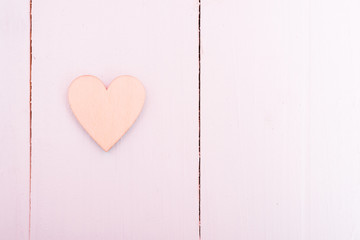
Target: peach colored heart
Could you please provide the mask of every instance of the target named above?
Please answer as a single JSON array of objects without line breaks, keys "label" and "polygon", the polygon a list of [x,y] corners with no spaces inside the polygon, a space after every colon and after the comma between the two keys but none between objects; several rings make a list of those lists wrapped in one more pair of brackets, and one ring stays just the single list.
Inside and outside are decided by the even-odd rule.
[{"label": "peach colored heart", "polygon": [[141,111],[145,100],[145,90],[141,82],[133,76],[120,76],[114,79],[108,88],[95,76],[86,75],[76,78],[71,84],[68,91],[68,99],[72,110],[78,121],[89,134],[103,150],[108,151],[126,132],[134,123]]}]

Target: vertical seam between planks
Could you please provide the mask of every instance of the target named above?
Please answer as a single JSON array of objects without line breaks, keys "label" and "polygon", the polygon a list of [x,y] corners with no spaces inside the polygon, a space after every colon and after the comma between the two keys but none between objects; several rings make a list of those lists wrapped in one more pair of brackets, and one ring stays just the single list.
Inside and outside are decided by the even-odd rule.
[{"label": "vertical seam between planks", "polygon": [[29,35],[30,40],[29,45],[30,50],[29,71],[29,110],[30,108],[29,115],[29,165],[29,220],[28,218],[29,224],[28,236],[29,240],[30,240],[31,236],[31,190],[32,184],[31,186],[32,168],[32,0],[29,0],[29,17],[30,21],[29,26],[30,24]]},{"label": "vertical seam between planks", "polygon": [[[312,7],[311,0],[309,0],[308,5],[309,12],[308,21],[308,29],[309,33],[308,38],[308,55],[309,59],[308,64],[308,94],[307,98],[308,104],[308,114],[308,118],[307,122],[308,120],[307,153],[307,162],[305,167],[306,173],[306,178],[308,182],[306,183],[305,190],[305,195],[307,190],[308,192],[309,190],[308,196],[306,196],[306,203],[308,203],[309,209],[308,211],[307,209],[308,214],[307,216],[310,223],[311,216],[311,206],[310,202],[311,198],[311,178],[310,180],[311,172],[311,137],[311,107],[312,85],[312,77],[311,73],[312,69],[312,56],[311,52],[312,46],[311,36],[312,30],[311,32],[312,26],[311,28],[312,16]],[[310,224],[308,224],[308,226],[306,230],[306,237],[311,238]]]},{"label": "vertical seam between planks", "polygon": [[199,126],[198,135],[198,149],[199,153],[198,158],[198,196],[199,200],[198,204],[199,204],[198,212],[199,230],[198,228],[199,234],[199,239],[201,239],[201,0],[198,0],[198,122]]}]

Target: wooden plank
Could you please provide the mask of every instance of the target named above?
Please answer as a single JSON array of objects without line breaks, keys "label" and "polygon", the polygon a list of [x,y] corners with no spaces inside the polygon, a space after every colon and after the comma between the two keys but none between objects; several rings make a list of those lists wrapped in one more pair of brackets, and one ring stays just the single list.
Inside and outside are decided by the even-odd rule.
[{"label": "wooden plank", "polygon": [[359,26],[360,18],[360,2],[350,0],[340,1],[332,0],[328,1],[316,0],[311,2],[311,110],[311,134],[310,139],[311,153],[310,157],[311,163],[309,172],[311,200],[311,218],[310,225],[311,239],[327,239],[331,240],[344,239],[360,239],[360,190],[359,185],[360,177],[359,173],[360,167],[359,155],[360,141],[360,73],[359,69],[360,63],[360,30]]},{"label": "wooden plank", "polygon": [[[85,0],[35,1],[33,5],[33,154],[32,191],[32,220],[31,239],[61,239],[198,239],[198,99],[197,19],[198,15],[197,1],[188,0],[164,1],[121,0],[91,1]],[[136,77],[144,84],[147,94],[144,108],[135,124],[109,152],[104,152],[78,124],[67,103],[67,89],[73,78],[85,74],[96,75],[107,85],[118,75],[128,74]]]},{"label": "wooden plank", "polygon": [[309,185],[307,181],[309,166],[308,158],[309,150],[309,9],[308,1],[284,1],[280,0],[268,1],[261,0],[249,1],[227,0],[223,1],[203,1],[201,19],[202,58],[201,79],[201,198],[201,230],[203,240],[222,239],[232,240],[243,239],[253,240],[257,239],[286,240],[307,239],[309,224]]},{"label": "wooden plank", "polygon": [[0,126],[1,139],[0,164],[0,231],[1,239],[27,239],[29,230],[29,130],[29,61],[30,57],[29,44],[29,2],[24,0],[15,1],[9,0],[0,1],[0,76],[1,82],[0,107],[1,111]]},{"label": "wooden plank", "polygon": [[359,15],[360,5],[359,1],[316,0],[309,3],[302,1],[262,1],[242,2],[229,0],[224,2],[204,2],[202,14],[202,144],[202,239],[296,239],[317,240],[360,239],[360,206],[359,170],[360,114],[359,108],[360,96],[360,73],[358,69],[360,62],[360,43]]}]

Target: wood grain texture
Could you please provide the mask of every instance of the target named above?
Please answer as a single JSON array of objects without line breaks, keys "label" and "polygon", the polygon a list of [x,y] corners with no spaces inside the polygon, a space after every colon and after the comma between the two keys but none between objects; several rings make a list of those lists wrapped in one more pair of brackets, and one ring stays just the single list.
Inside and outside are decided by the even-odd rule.
[{"label": "wood grain texture", "polygon": [[0,81],[1,85],[0,104],[0,133],[1,137],[0,158],[0,239],[27,239],[29,230],[29,130],[29,61],[30,57],[29,44],[29,2],[22,0],[16,1],[8,0],[0,1]]},{"label": "wood grain texture", "polygon": [[360,95],[359,69],[360,53],[359,3],[355,1],[321,1],[243,1],[228,0],[224,1],[205,1],[202,5],[202,100],[201,104],[202,188],[202,240],[220,239],[319,240],[360,239],[360,202],[359,173],[360,113],[359,109]]},{"label": "wood grain texture", "polygon": [[310,121],[310,137],[309,141],[310,149],[309,187],[310,197],[310,240],[327,239],[331,240],[346,239],[360,239],[360,152],[360,73],[359,69],[360,63],[360,30],[359,26],[360,18],[360,2],[351,0],[339,1],[333,0],[327,1],[317,0],[311,3],[311,23],[310,27],[311,41],[310,52],[311,56]]},{"label": "wood grain texture", "polygon": [[123,136],[134,123],[140,114],[144,104],[146,94],[144,87],[140,81],[134,77],[125,75],[117,77],[111,82],[109,86],[105,86],[100,79],[89,75],[77,77],[69,86],[68,95],[68,99],[71,109],[78,121],[99,146],[106,152]]},{"label": "wood grain texture", "polygon": [[[45,1],[33,1],[33,126],[32,219],[31,240],[65,239],[160,239],[198,239],[198,188],[197,184],[198,170],[198,109],[197,2],[190,0],[163,1],[159,0],[151,1],[134,0],[130,1],[91,1],[87,0]],[[118,75],[132,75],[142,80],[147,92],[147,97],[142,113],[134,125],[109,152],[103,152],[75,120],[67,101],[67,89],[73,78],[86,74],[97,76],[107,85]]]},{"label": "wood grain texture", "polygon": [[[197,0],[150,1],[78,0],[53,1],[33,0],[33,72],[32,205],[31,214],[29,207],[29,174],[30,170],[29,79],[29,1],[0,1],[0,75],[2,87],[0,97],[1,118],[0,185],[0,239],[28,239],[29,231],[32,240],[111,239],[137,240],[141,239],[172,240],[198,240],[198,4]],[[352,0],[270,1],[206,0],[202,2],[201,27],[201,231],[201,240],[259,240],[329,240],[360,239],[360,150],[360,33],[359,22],[360,2]],[[143,82],[148,93],[143,111],[135,124],[109,152],[103,152],[76,121],[68,104],[67,91],[72,79],[83,74],[96,75],[107,85],[118,75],[132,74]]]}]

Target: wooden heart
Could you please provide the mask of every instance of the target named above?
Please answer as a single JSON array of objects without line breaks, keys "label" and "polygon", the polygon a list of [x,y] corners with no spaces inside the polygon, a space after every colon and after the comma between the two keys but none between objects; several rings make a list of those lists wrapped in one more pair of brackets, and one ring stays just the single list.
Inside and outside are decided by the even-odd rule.
[{"label": "wooden heart", "polygon": [[145,90],[141,82],[133,76],[120,76],[114,79],[108,88],[95,76],[86,75],[76,78],[71,84],[68,91],[68,98],[72,111],[81,125],[103,150],[108,151],[126,132],[133,124],[141,112],[145,99]]}]

